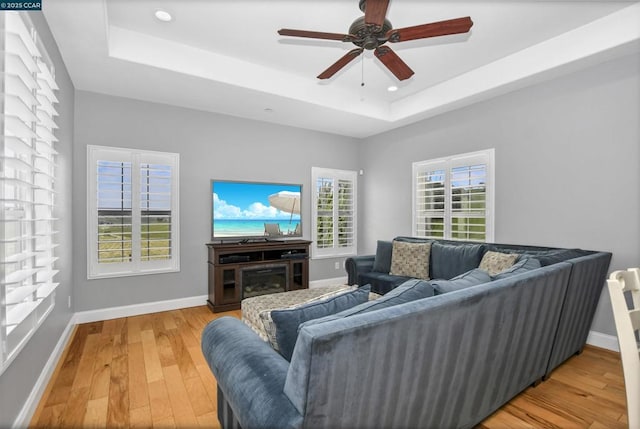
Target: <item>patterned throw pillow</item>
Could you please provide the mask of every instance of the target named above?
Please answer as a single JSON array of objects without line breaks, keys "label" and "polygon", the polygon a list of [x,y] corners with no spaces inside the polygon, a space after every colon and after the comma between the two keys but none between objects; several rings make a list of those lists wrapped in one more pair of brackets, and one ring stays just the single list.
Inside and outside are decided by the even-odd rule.
[{"label": "patterned throw pillow", "polygon": [[511,254],[492,251],[487,251],[484,255],[478,267],[479,268],[489,273],[489,275],[493,276],[511,267],[515,263],[519,256],[519,254],[513,253]]},{"label": "patterned throw pillow", "polygon": [[429,258],[431,247],[431,243],[414,243],[398,241],[393,240],[393,245],[390,275],[406,276],[420,279],[429,280]]}]

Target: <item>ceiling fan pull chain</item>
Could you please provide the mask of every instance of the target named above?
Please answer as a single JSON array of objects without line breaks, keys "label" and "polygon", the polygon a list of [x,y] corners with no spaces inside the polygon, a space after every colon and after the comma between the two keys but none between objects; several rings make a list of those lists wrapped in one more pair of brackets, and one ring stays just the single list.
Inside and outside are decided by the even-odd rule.
[{"label": "ceiling fan pull chain", "polygon": [[365,55],[363,53],[361,60],[361,87],[363,87],[365,86],[364,79],[364,59]]}]

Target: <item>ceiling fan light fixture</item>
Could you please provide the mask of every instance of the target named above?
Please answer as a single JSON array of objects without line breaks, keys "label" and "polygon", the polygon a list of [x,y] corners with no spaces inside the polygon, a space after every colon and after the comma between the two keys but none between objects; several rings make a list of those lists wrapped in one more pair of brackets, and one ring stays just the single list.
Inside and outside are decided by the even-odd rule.
[{"label": "ceiling fan light fixture", "polygon": [[157,19],[162,22],[169,22],[173,19],[172,15],[168,12],[164,10],[156,10],[154,14],[156,18]]}]

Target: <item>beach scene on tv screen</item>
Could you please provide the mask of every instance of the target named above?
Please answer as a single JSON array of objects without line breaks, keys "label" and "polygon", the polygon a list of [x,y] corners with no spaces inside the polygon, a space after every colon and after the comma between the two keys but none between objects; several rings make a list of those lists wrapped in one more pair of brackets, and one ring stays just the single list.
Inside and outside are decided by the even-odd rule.
[{"label": "beach scene on tv screen", "polygon": [[212,185],[213,203],[213,238],[240,237],[275,237],[300,236],[300,221],[301,185],[291,185],[255,183],[227,182],[214,181]]}]

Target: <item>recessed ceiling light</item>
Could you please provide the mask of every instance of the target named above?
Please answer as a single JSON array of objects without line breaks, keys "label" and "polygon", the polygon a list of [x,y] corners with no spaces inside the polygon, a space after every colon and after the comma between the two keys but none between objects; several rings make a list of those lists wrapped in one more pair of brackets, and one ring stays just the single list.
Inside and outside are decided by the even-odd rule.
[{"label": "recessed ceiling light", "polygon": [[266,108],[265,107],[264,112],[268,113],[272,113],[275,111],[271,108]]},{"label": "recessed ceiling light", "polygon": [[157,10],[155,13],[155,17],[159,20],[163,22],[168,22],[172,20],[172,15],[168,12],[164,10]]},{"label": "recessed ceiling light", "polygon": [[398,90],[398,87],[394,85],[390,86],[386,89],[390,92],[394,92]]}]

